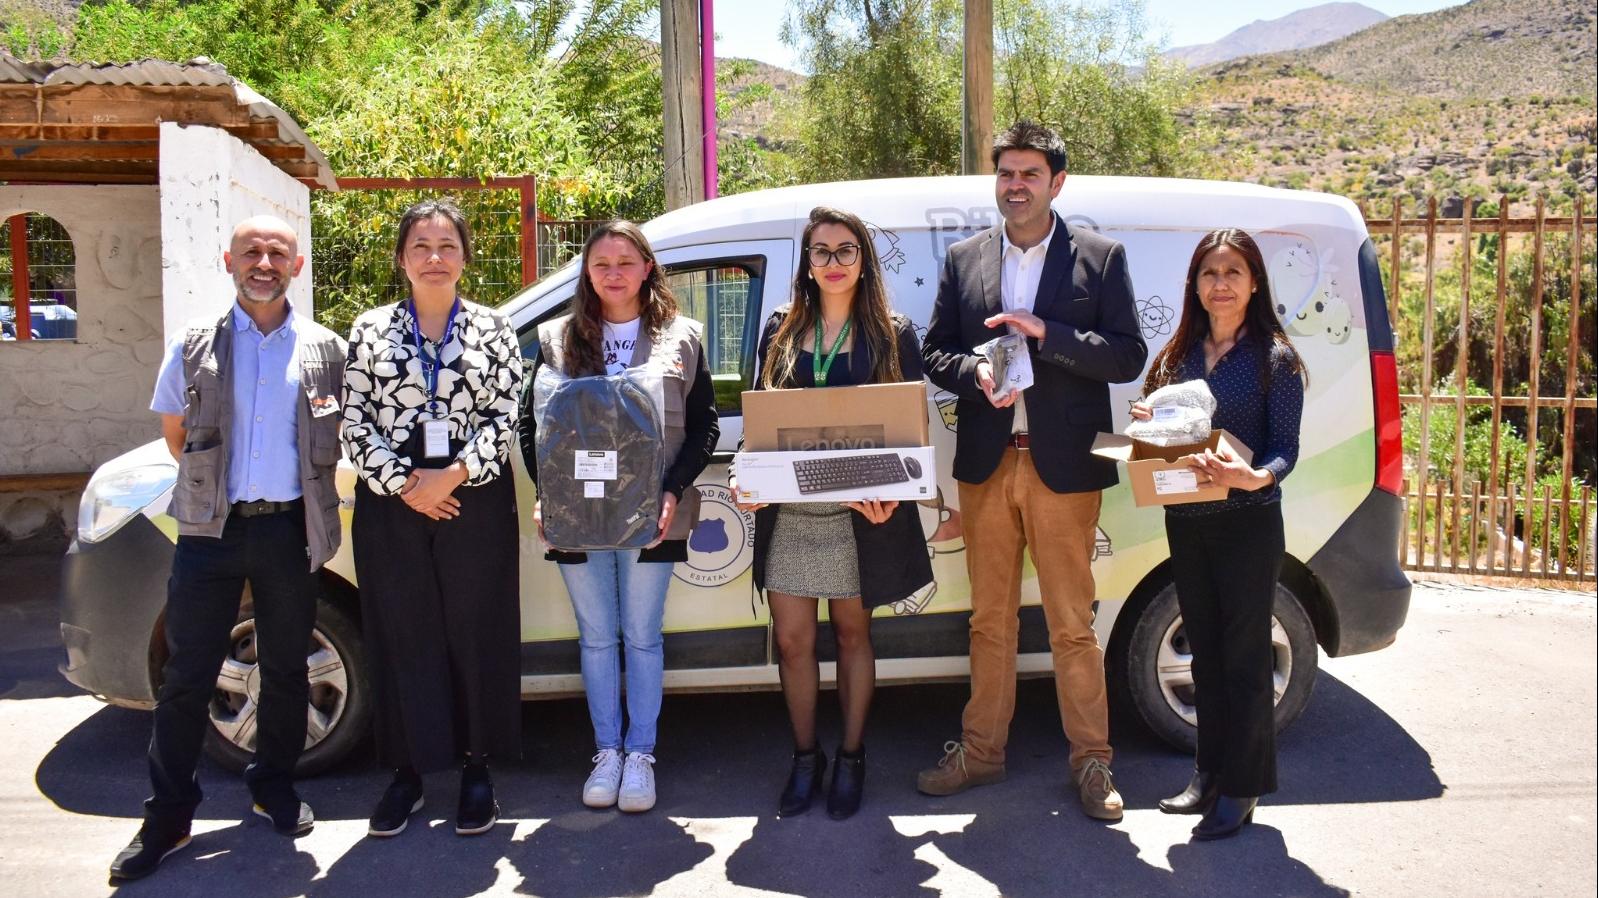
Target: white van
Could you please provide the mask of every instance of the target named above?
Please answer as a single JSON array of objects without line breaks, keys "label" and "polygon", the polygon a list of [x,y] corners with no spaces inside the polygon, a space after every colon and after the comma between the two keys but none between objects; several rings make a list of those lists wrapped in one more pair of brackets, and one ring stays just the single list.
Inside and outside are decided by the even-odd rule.
[{"label": "white van", "polygon": [[[1066,219],[1124,242],[1151,360],[1175,329],[1187,262],[1202,233],[1226,225],[1252,232],[1267,259],[1278,310],[1309,370],[1300,461],[1283,489],[1288,554],[1276,600],[1273,630],[1279,726],[1297,717],[1310,696],[1317,667],[1316,643],[1335,657],[1389,645],[1405,618],[1411,589],[1398,564],[1401,462],[1399,410],[1391,330],[1376,258],[1358,210],[1342,197],[1223,182],[1071,176],[1054,206]],[[736,509],[727,488],[727,462],[741,434],[740,393],[751,383],[757,335],[768,313],[786,301],[800,255],[799,238],[810,208],[825,203],[855,212],[870,224],[895,307],[925,328],[948,246],[998,222],[991,176],[866,181],[783,188],[717,199],[665,215],[643,226],[688,314],[702,322],[722,422],[719,451],[698,482],[705,499],[687,564],[679,564],[665,610],[666,688],[677,691],[777,688],[778,676],[768,609],[751,585],[753,517]],[[108,463],[95,473],[82,499],[78,536],[65,559],[61,606],[66,678],[115,704],[151,708],[165,652],[160,617],[176,528],[165,512],[176,467],[159,440]],[[1161,509],[1136,508],[1125,482],[1105,493],[1093,563],[1098,593],[1096,628],[1106,650],[1112,692],[1166,741],[1190,749],[1196,739],[1191,664],[1170,580]],[[880,683],[917,682],[965,677],[970,596],[952,468],[956,422],[952,395],[934,390],[930,400],[942,502],[922,512],[936,584],[878,612],[873,631]],[[311,651],[311,743],[301,764],[306,773],[326,768],[349,750],[368,730],[371,705],[348,537],[324,574],[326,590]],[[529,699],[581,692],[576,624],[558,573],[522,516],[522,692]],[[256,691],[251,614],[246,603],[213,705],[213,756],[239,769],[252,751]],[[562,313],[576,288],[575,262],[547,276],[503,305],[531,358],[539,323]],[[1046,674],[1052,667],[1035,577],[1023,586],[1019,671]],[[1141,379],[1110,389],[1117,420],[1140,393]],[[515,451],[520,507],[530,509],[534,494]],[[347,526],[354,472],[340,468]],[[826,663],[831,639],[817,641]]]}]

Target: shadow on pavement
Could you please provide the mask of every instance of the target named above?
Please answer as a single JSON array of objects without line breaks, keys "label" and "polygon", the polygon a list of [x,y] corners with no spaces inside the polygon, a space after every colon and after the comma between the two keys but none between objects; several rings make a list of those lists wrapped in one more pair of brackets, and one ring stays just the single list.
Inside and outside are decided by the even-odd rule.
[{"label": "shadow on pavement", "polygon": [[[1010,896],[1201,894],[1273,893],[1316,896],[1342,894],[1286,852],[1281,834],[1266,823],[1217,846],[1174,845],[1168,852],[1170,871],[1143,860],[1125,825],[1110,827],[1083,818],[1067,785],[1066,752],[1049,679],[1020,684],[1005,783],[938,800],[914,791],[915,771],[938,761],[943,741],[957,734],[964,684],[880,688],[868,738],[867,801],[858,816],[844,823],[827,819],[822,801],[802,818],[776,819],[774,811],[791,752],[781,697],[771,692],[667,697],[661,720],[657,808],[642,816],[584,809],[578,799],[592,752],[586,706],[579,700],[527,703],[523,709],[524,758],[492,765],[504,822],[486,835],[465,840],[452,834],[457,782],[453,771],[427,777],[427,807],[400,836],[389,840],[356,839],[317,881],[314,861],[249,816],[249,795],[240,780],[205,762],[200,778],[207,795],[199,819],[244,822],[198,836],[184,859],[157,880],[196,887],[221,870],[241,895],[423,894],[445,898],[474,894],[496,883],[508,864],[530,893],[573,896],[638,895],[714,857],[706,872],[741,885],[819,898],[862,895],[924,898],[965,878]],[[1422,800],[1442,795],[1429,755],[1392,718],[1324,671],[1307,713],[1280,739],[1282,789],[1265,806]],[[143,757],[149,734],[148,714],[106,707],[64,735],[35,771],[38,790],[66,811],[127,819],[131,837],[147,788]],[[1130,810],[1145,810],[1186,782],[1192,759],[1161,744],[1135,723],[1115,720],[1116,776]],[[321,821],[363,821],[388,780],[366,751],[340,768],[299,785]],[[823,695],[820,740],[830,756],[837,745],[835,698]]]},{"label": "shadow on pavement", "polygon": [[[142,880],[118,884],[114,894],[127,898],[171,895],[179,879],[194,883],[212,883],[218,893],[248,895],[252,898],[292,898],[306,893],[320,869],[312,855],[297,848],[294,840],[276,835],[265,820],[251,820],[240,824],[197,835],[191,844],[164,863],[159,874]],[[164,875],[175,871],[181,871],[176,877]]]}]

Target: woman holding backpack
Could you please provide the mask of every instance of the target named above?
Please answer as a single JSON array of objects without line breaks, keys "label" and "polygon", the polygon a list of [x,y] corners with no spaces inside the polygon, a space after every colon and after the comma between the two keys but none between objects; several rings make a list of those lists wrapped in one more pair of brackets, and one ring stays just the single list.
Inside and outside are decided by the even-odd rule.
[{"label": "woman holding backpack", "polygon": [[[611,221],[597,228],[583,246],[580,275],[571,313],[542,325],[532,373],[549,364],[567,378],[617,374],[644,367],[664,380],[663,428],[666,460],[653,541],[645,548],[576,552],[553,549],[545,556],[557,562],[578,622],[582,674],[597,750],[581,796],[585,805],[642,813],[655,805],[654,749],[664,678],[663,616],[674,563],[687,559],[687,536],[697,520],[699,494],[692,485],[709,461],[719,435],[713,386],[702,346],[703,325],[682,315],[642,230],[629,221]],[[525,392],[519,430],[524,461],[536,484],[538,478],[537,429],[530,388]],[[543,523],[566,510],[545,506],[542,499],[533,512],[543,538]],[[625,651],[626,725],[623,720],[621,657]]]}]

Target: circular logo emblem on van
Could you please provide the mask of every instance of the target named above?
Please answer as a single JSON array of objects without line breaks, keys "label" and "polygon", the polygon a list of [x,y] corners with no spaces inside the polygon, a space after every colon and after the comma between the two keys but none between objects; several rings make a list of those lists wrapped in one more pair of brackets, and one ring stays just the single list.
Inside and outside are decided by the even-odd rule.
[{"label": "circular logo emblem on van", "polygon": [[716,587],[732,581],[745,572],[753,561],[754,515],[739,510],[734,503],[733,493],[724,485],[700,484],[701,502],[699,522],[688,539],[688,557],[686,562],[675,566],[675,577],[687,583],[702,587]]}]

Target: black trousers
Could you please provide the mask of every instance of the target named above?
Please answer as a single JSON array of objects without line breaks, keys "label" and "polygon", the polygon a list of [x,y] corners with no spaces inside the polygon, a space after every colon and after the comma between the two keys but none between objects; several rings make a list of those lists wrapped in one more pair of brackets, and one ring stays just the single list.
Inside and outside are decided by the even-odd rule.
[{"label": "black trousers", "polygon": [[464,753],[510,759],[520,757],[520,688],[519,533],[513,481],[508,473],[481,486],[461,486],[452,493],[460,504],[458,518],[436,522],[409,508],[400,497],[379,495],[358,481],[352,535],[362,604],[364,640],[376,699],[376,741],[379,760],[386,767],[413,767],[424,773],[457,764]]},{"label": "black trousers", "polygon": [[1166,525],[1173,574],[1186,635],[1192,651],[1198,722],[1197,768],[1219,776],[1220,793],[1232,797],[1256,797],[1276,791],[1273,655],[1270,638],[1273,598],[1285,551],[1280,502],[1197,515],[1167,514]]},{"label": "black trousers", "polygon": [[287,794],[306,738],[308,697],[307,660],[316,611],[317,575],[309,570],[304,512],[297,502],[290,511],[250,518],[229,515],[221,538],[179,536],[169,582],[164,625],[169,654],[158,695],[148,761],[154,794],[146,803],[146,819],[154,825],[186,830],[203,795],[195,774],[221,667],[229,652],[246,581],[253,596],[255,631],[253,644],[259,669],[259,700],[256,712],[256,753],[244,776],[257,800]]}]

